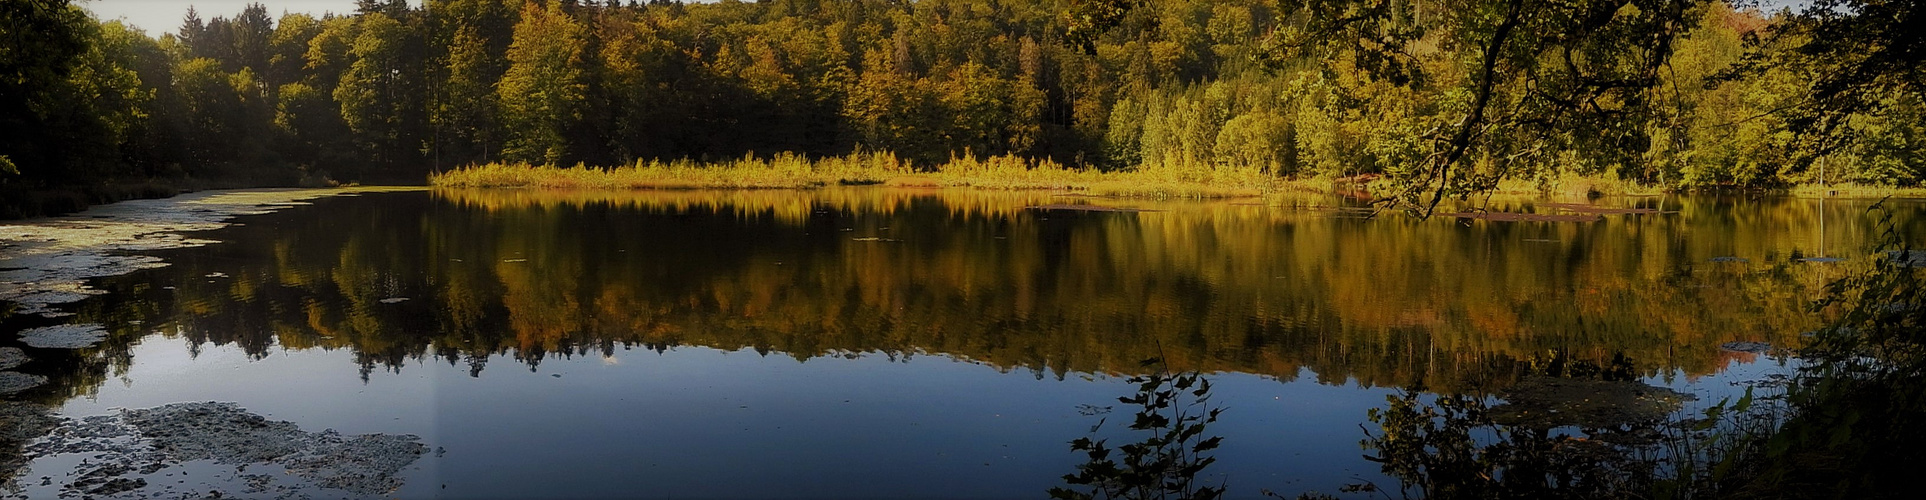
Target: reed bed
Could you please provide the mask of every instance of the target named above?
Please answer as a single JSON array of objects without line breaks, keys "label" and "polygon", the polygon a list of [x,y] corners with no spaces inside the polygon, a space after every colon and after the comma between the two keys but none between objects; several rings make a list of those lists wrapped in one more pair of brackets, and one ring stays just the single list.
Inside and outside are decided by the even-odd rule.
[{"label": "reed bed", "polygon": [[1873,184],[1844,183],[1824,185],[1810,184],[1797,186],[1790,189],[1791,195],[1807,198],[1860,198],[1873,199],[1886,197],[1903,198],[1926,198],[1926,187],[1903,187]]},{"label": "reed bed", "polygon": [[604,168],[580,165],[569,167],[492,163],[467,167],[430,176],[430,184],[447,187],[512,187],[590,189],[803,188],[839,184],[873,184],[910,171],[909,166],[890,154],[857,154],[812,160],[798,155],[786,154],[767,159],[748,157],[718,163],[702,163],[689,160],[640,162],[627,166]]},{"label": "reed bed", "polygon": [[634,189],[792,189],[842,185],[883,184],[904,187],[961,187],[998,190],[1058,190],[1098,196],[1167,198],[1215,198],[1248,197],[1287,191],[1329,192],[1329,181],[1280,179],[1259,171],[1191,171],[1150,167],[1114,172],[1068,167],[1046,159],[1032,159],[1009,155],[980,158],[968,154],[931,168],[918,168],[890,153],[855,153],[849,155],[814,159],[788,153],[765,159],[750,156],[722,162],[670,161],[645,161],[625,166],[608,168],[579,165],[571,167],[491,163],[431,175],[430,183],[440,187],[479,188]]}]

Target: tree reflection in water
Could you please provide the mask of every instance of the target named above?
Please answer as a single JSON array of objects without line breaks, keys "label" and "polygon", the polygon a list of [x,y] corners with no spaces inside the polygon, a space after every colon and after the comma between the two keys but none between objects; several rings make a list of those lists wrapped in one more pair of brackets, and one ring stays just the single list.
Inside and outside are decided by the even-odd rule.
[{"label": "tree reflection in water", "polygon": [[[1788,199],[1677,198],[1625,200],[1677,214],[1612,216],[1586,224],[1356,220],[1292,206],[1332,204],[1332,200],[1270,200],[1272,207],[1220,202],[1085,200],[1161,211],[1099,212],[1035,209],[1067,201],[1050,193],[836,188],[813,191],[596,193],[513,190],[386,194],[318,201],[315,207],[263,216],[211,235],[228,243],[165,253],[172,266],[100,282],[108,294],[82,304],[74,321],[101,324],[113,333],[101,346],[41,360],[64,371],[28,397],[53,402],[88,393],[133,363],[130,347],[157,333],[194,344],[231,345],[259,357],[280,349],[339,349],[352,353],[363,371],[400,370],[421,359],[466,366],[476,376],[491,362],[529,369],[552,357],[681,346],[746,349],[804,359],[853,353],[936,354],[1045,377],[1084,373],[1141,375],[1137,360],[1160,357],[1172,373],[1238,373],[1368,387],[1410,387],[1467,398],[1499,394],[1546,365],[1588,366],[1630,378],[1715,374],[1736,359],[1715,347],[1731,340],[1790,344],[1815,325],[1801,307],[1843,267],[1802,262],[1799,255],[1823,253],[1809,237],[1824,217],[1833,246],[1863,239],[1855,206]],[[1926,222],[1907,213],[1900,226]]]},{"label": "tree reflection in water", "polygon": [[[1435,391],[1488,392],[1514,384],[1520,366],[1557,349],[1570,358],[1605,363],[1616,352],[1641,361],[1639,376],[1713,374],[1733,360],[1712,346],[1738,340],[1785,343],[1812,326],[1798,310],[1830,270],[1795,261],[1816,207],[1793,200],[1772,204],[1711,198],[1679,200],[1678,215],[1616,217],[1584,225],[1425,222],[1333,218],[1329,212],[1224,203],[1130,201],[1162,212],[1067,212],[1025,208],[1064,202],[1048,193],[851,188],[768,192],[576,193],[515,190],[387,194],[328,200],[219,233],[225,244],[167,254],[172,267],[102,282],[111,293],[82,307],[79,321],[104,324],[116,336],[83,366],[112,369],[129,361],[109,351],[155,331],[267,353],[274,347],[349,349],[368,370],[396,370],[421,357],[468,365],[475,374],[499,356],[533,367],[546,357],[685,345],[779,353],[802,359],[848,352],[941,353],[1041,375],[1136,371],[1135,361],[1160,356],[1176,371],[1253,373],[1289,380],[1311,372],[1322,382],[1398,388],[1422,380]],[[1711,257],[1735,254],[1748,262],[1712,262]]]},{"label": "tree reflection in water", "polygon": [[[1551,499],[1664,498],[1711,498],[1715,482],[1729,471],[1713,469],[1742,450],[1731,449],[1770,431],[1776,422],[1749,390],[1739,402],[1720,404],[1690,418],[1681,410],[1679,394],[1637,381],[1632,363],[1620,355],[1604,366],[1552,353],[1549,359],[1523,367],[1523,385],[1579,388],[1562,392],[1516,390],[1494,395],[1433,392],[1417,384],[1387,397],[1385,406],[1367,410],[1362,450],[1395,485],[1364,482],[1340,486],[1337,491],[1407,498]],[[1193,373],[1134,377],[1138,392],[1119,401],[1140,406],[1131,429],[1144,439],[1115,448],[1127,452],[1123,461],[1111,459],[1109,440],[1095,438],[1105,421],[1092,428],[1093,435],[1070,442],[1071,451],[1088,455],[1088,461],[1063,479],[1072,488],[1053,488],[1052,498],[1154,499],[1219,497],[1236,484],[1196,487],[1196,476],[1214,460],[1201,452],[1219,447],[1223,438],[1211,437],[1192,449],[1172,438],[1199,435],[1222,409],[1208,406],[1209,378]],[[1175,400],[1195,385],[1189,407]],[[1300,495],[1299,499],[1331,498],[1314,492]],[[1196,408],[1207,408],[1209,418],[1198,420]],[[1190,414],[1192,425],[1174,425]],[[1258,490],[1268,497],[1284,497],[1267,490]]]},{"label": "tree reflection in water", "polygon": [[[1210,453],[1221,445],[1223,437],[1204,434],[1208,425],[1215,422],[1224,409],[1210,403],[1211,381],[1196,372],[1175,374],[1159,371],[1127,379],[1138,388],[1135,394],[1118,398],[1119,402],[1135,408],[1126,427],[1130,435],[1142,436],[1142,440],[1111,447],[1109,438],[1097,437],[1107,421],[1107,416],[1091,428],[1092,436],[1075,439],[1070,445],[1072,451],[1086,454],[1088,461],[1063,478],[1070,488],[1059,487],[1049,490],[1050,498],[1066,500],[1115,499],[1159,499],[1208,500],[1221,497],[1225,492],[1224,484],[1199,484],[1198,475],[1217,460]],[[1146,367],[1161,365],[1161,360],[1153,359],[1141,363]]]},{"label": "tree reflection in water", "polygon": [[[1878,216],[1879,235],[1869,255],[1825,285],[1825,294],[1808,309],[1830,324],[1813,332],[1801,351],[1795,375],[1780,383],[1755,383],[1735,399],[1724,400],[1696,412],[1629,412],[1607,423],[1566,417],[1533,420],[1505,407],[1526,405],[1518,383],[1496,408],[1491,397],[1465,393],[1433,393],[1421,385],[1410,386],[1367,414],[1377,429],[1366,431],[1365,456],[1398,482],[1394,491],[1405,498],[1556,499],[1657,498],[1915,498],[1918,465],[1926,456],[1926,306],[1926,269],[1892,210],[1881,203],[1869,210]],[[1559,355],[1530,377],[1591,380],[1605,384],[1630,384],[1638,372],[1620,352],[1607,367],[1591,366],[1584,360],[1568,365]],[[1347,486],[1344,491],[1392,494],[1384,485],[1366,483]],[[1637,407],[1605,399],[1615,407]]]}]

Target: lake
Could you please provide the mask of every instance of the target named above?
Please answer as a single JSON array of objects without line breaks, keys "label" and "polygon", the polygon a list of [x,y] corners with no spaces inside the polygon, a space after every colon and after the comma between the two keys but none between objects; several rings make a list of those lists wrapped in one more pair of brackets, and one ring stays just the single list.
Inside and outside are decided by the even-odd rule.
[{"label": "lake", "polygon": [[[0,345],[22,347],[49,384],[8,398],[46,403],[75,418],[186,401],[222,401],[309,430],[416,435],[431,450],[400,473],[399,497],[812,497],[1037,498],[1085,459],[1067,446],[1105,418],[1109,436],[1129,412],[1116,399],[1136,391],[1125,378],[1153,371],[1202,371],[1213,383],[1211,404],[1225,410],[1207,433],[1225,438],[1205,476],[1238,497],[1337,489],[1360,480],[1395,485],[1361,456],[1368,412],[1407,386],[1445,394],[1497,395],[1531,377],[1592,377],[1605,372],[1698,396],[1691,409],[1734,394],[1741,383],[1789,371],[1785,359],[1720,347],[1732,341],[1790,346],[1818,323],[1805,309],[1826,282],[1865,257],[1877,227],[1865,201],[1695,196],[1600,199],[1597,204],[1640,213],[1561,208],[1528,201],[1499,201],[1496,206],[1595,217],[1589,223],[1363,216],[1342,198],[1305,195],[1264,201],[1158,201],[1087,198],[1036,192],[840,187],[815,190],[600,192],[434,190],[331,197],[191,235],[221,244],[143,252],[170,264],[92,281],[104,293],[64,307],[73,317],[8,317],[0,333],[65,323],[99,324],[107,333],[100,345],[76,350],[34,348],[0,335]],[[71,461],[43,457],[30,465],[15,495],[51,495]],[[1918,202],[1892,202],[1903,225],[1918,226]]]}]

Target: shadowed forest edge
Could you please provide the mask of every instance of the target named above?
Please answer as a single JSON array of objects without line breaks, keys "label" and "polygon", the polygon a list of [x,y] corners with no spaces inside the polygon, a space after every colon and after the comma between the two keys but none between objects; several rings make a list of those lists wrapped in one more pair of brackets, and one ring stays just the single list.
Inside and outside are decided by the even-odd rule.
[{"label": "shadowed forest edge", "polygon": [[[1523,0],[1412,2],[1387,0],[1006,2],[981,0],[724,2],[712,4],[496,0],[364,1],[348,16],[273,15],[258,3],[231,17],[190,12],[179,27],[138,27],[95,19],[65,0],[23,0],[0,8],[11,50],[0,64],[0,184],[9,216],[68,211],[88,203],[196,187],[421,181],[430,174],[472,165],[489,166],[435,178],[448,186],[782,187],[887,181],[1003,188],[1074,188],[1115,195],[1232,196],[1302,188],[1329,190],[1335,180],[1366,185],[1378,201],[1428,212],[1441,201],[1499,189],[1601,194],[1711,188],[1775,189],[1805,184],[1916,187],[1923,177],[1918,36],[1904,28],[1919,21],[1915,2],[1826,0],[1797,11],[1768,12],[1702,0],[1554,3]],[[634,167],[602,180],[593,174],[527,165]]]}]

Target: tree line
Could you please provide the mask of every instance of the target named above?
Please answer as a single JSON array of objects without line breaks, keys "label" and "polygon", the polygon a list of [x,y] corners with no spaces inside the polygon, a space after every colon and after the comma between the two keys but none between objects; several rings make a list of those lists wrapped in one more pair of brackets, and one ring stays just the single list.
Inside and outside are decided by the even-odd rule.
[{"label": "tree line", "polygon": [[[1177,176],[1232,169],[1285,176],[1382,174],[1464,191],[1505,176],[1603,175],[1674,188],[1718,186],[1771,187],[1810,182],[1915,185],[1926,178],[1920,93],[1822,79],[1853,59],[1879,64],[1879,47],[1838,41],[1880,39],[1837,35],[1811,13],[1763,13],[1700,0],[1541,4],[1520,0],[1429,3],[1405,0],[1210,1],[780,0],[703,4],[565,0],[362,0],[351,15],[272,14],[258,3],[229,18],[189,11],[174,33],[153,37],[120,21],[98,21],[67,0],[19,0],[0,6],[6,48],[0,66],[0,182],[31,188],[153,178],[238,178],[266,184],[306,180],[417,181],[428,173],[480,162],[616,165],[648,160],[887,151],[928,167],[960,155],[1019,155],[1096,168],[1165,171]],[[1899,1],[1889,41],[1904,42],[1910,3]],[[1791,111],[1813,102],[1837,104],[1823,120]],[[1869,13],[1891,2],[1850,2],[1835,11]],[[1806,148],[1815,127],[1830,141]],[[1834,50],[1830,67],[1808,56]],[[1898,59],[1916,74],[1917,55]]]}]

